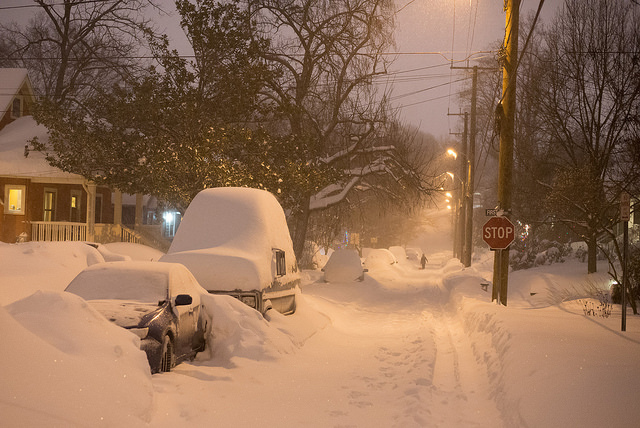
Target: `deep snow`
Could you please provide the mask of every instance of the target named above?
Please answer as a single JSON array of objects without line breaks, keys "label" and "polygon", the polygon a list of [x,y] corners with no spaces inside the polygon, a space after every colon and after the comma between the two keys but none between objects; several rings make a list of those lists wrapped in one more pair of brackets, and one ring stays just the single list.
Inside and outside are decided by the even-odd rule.
[{"label": "deep snow", "polygon": [[573,260],[510,274],[508,308],[490,302],[490,290],[483,291],[479,282],[491,277],[492,253],[478,248],[471,268],[464,269],[451,255],[445,236],[450,217],[433,212],[426,216],[424,232],[409,246],[423,250],[430,261],[423,271],[416,260],[401,260],[395,265],[371,267],[363,282],[325,283],[320,271],[304,271],[296,314],[286,317],[269,311],[269,321],[232,298],[209,295],[202,300],[213,319],[212,346],[192,362],[180,364],[173,372],[150,376],[144,353],[137,348],[136,336],[108,322],[77,297],[61,291],[82,267],[100,261],[100,253],[81,243],[52,243],[0,244],[0,259],[4,268],[0,274],[0,359],[0,413],[3,426],[80,426],[357,427],[496,427],[637,426],[640,415],[636,391],[640,378],[640,319],[629,312],[626,332],[620,332],[620,306],[607,318],[587,316],[582,312],[586,288],[608,286],[606,274],[586,276],[586,265]]}]

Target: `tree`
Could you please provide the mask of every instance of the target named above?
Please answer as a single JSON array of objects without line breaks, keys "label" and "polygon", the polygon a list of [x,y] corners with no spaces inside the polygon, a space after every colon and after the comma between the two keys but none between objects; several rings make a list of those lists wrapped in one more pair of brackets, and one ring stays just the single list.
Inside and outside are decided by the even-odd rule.
[{"label": "tree", "polygon": [[2,50],[7,56],[4,60],[12,65],[27,68],[38,93],[42,97],[69,108],[82,105],[85,100],[95,95],[97,90],[107,88],[129,76],[138,66],[137,52],[144,34],[151,34],[149,20],[145,18],[144,10],[148,6],[155,7],[152,0],[121,0],[103,1],[65,0],[54,2],[42,0],[34,0],[41,10],[23,29],[15,23],[0,26],[0,33],[4,46]]},{"label": "tree", "polygon": [[85,110],[63,109],[54,102],[43,103],[37,116],[50,130],[49,145],[34,141],[34,149],[45,152],[51,165],[131,193],[140,192],[155,195],[180,210],[185,210],[192,198],[203,188],[218,186],[251,186],[269,190],[276,194],[286,194],[289,188],[313,173],[311,166],[299,161],[297,147],[300,143],[287,136],[273,137],[260,127],[248,128],[242,125],[252,120],[257,108],[255,102],[262,78],[268,74],[257,56],[258,47],[268,42],[254,37],[249,16],[234,3],[219,4],[210,0],[202,0],[194,4],[180,0],[177,5],[182,17],[181,22],[189,40],[194,44],[194,60],[185,59],[170,49],[167,38],[152,41],[151,46],[160,66],[157,71],[151,68],[145,76],[127,80],[127,85],[116,85],[108,91],[102,90],[85,104]]},{"label": "tree", "polygon": [[338,178],[327,182],[327,177],[318,175],[304,182],[295,194],[295,200],[291,201],[294,249],[299,258],[302,254],[311,212],[323,210],[345,201],[348,195],[363,189],[384,189],[382,175],[410,181],[414,172],[406,168],[396,150],[396,144],[384,139],[383,125],[392,121],[385,95],[376,93],[371,83],[375,77],[385,74],[387,63],[384,53],[390,45],[393,26],[393,2],[388,0],[341,0],[329,2],[318,0],[248,0],[247,4],[257,24],[258,34],[269,35],[271,44],[262,57],[275,72],[263,93],[265,104],[275,106],[271,124],[277,124],[279,131],[303,142],[306,148],[302,161],[314,165],[323,165],[336,172]]},{"label": "tree", "polygon": [[616,157],[630,131],[631,119],[640,99],[640,85],[634,60],[640,52],[638,40],[640,12],[627,2],[587,1],[567,0],[563,9],[544,34],[544,49],[541,53],[537,87],[530,99],[539,109],[542,121],[548,124],[537,133],[540,144],[548,144],[550,150],[542,152],[547,156],[546,165],[552,166],[552,173],[539,183],[548,189],[548,210],[556,214],[555,219],[562,222],[588,243],[588,272],[595,272],[598,237],[611,227],[611,213],[621,190],[619,183],[628,182],[635,171],[626,164],[616,163]]}]

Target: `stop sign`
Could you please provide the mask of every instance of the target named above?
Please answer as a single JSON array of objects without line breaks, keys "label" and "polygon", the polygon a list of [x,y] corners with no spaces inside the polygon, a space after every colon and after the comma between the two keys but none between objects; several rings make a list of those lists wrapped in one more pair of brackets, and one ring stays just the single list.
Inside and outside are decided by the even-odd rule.
[{"label": "stop sign", "polygon": [[484,225],[482,229],[483,239],[490,247],[492,249],[506,249],[513,241],[515,237],[515,227],[507,217],[491,217]]}]

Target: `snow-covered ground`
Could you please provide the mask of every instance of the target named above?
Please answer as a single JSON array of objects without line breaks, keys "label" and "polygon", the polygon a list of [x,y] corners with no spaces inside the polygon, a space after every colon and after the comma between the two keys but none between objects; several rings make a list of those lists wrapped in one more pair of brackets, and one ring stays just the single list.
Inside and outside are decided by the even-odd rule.
[{"label": "snow-covered ground", "polygon": [[208,296],[205,303],[213,318],[212,346],[193,361],[178,365],[172,373],[150,375],[145,354],[137,348],[136,336],[109,323],[77,297],[61,291],[81,268],[100,261],[100,253],[80,243],[0,244],[0,339],[0,386],[0,425],[14,427],[122,427],[168,427],[193,426],[242,427],[495,427],[638,426],[640,415],[636,392],[640,381],[640,317],[628,315],[626,332],[620,332],[620,306],[607,318],[583,315],[588,289],[607,286],[606,274],[586,276],[586,265],[573,260],[510,274],[508,307],[490,303],[490,291],[481,289],[482,278],[491,278],[492,254],[479,248],[471,268],[464,269],[451,255],[446,232],[447,217],[432,216],[432,221],[412,245],[426,252],[429,262],[422,271],[417,260],[401,260],[395,265],[371,267],[362,282],[324,283],[320,271],[304,271],[295,315],[286,317],[272,313],[267,320],[230,297]]}]

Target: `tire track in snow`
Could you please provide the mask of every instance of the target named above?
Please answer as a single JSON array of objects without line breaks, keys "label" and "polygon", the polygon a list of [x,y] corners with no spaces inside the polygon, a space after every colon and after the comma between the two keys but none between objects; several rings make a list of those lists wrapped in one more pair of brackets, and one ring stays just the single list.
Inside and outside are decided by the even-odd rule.
[{"label": "tire track in snow", "polygon": [[430,426],[465,427],[500,427],[504,425],[495,402],[491,397],[491,387],[486,368],[483,364],[475,359],[470,338],[464,331],[462,323],[457,316],[444,310],[427,315],[434,328],[436,349],[436,356],[432,381],[431,413],[433,417]]}]

